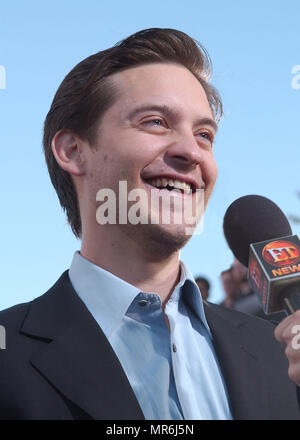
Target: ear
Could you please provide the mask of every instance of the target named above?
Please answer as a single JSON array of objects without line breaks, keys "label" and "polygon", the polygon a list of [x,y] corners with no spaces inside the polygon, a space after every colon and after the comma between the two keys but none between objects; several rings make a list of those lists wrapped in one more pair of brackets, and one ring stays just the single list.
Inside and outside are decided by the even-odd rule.
[{"label": "ear", "polygon": [[84,163],[85,163],[79,138],[71,132],[67,130],[59,130],[55,135],[52,141],[52,151],[55,158],[60,167],[71,174],[75,176],[79,176],[84,175],[85,171]]}]

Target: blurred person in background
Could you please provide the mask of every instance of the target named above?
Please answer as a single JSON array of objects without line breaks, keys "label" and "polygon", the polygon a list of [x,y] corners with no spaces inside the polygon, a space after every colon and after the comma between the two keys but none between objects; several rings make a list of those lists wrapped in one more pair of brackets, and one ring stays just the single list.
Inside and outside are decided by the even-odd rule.
[{"label": "blurred person in background", "polygon": [[285,312],[276,313],[268,315],[264,313],[260,300],[252,289],[248,280],[248,269],[238,260],[234,257],[234,261],[229,270],[222,272],[221,276],[224,290],[226,295],[224,302],[222,304],[235,310],[269,320],[273,321],[277,323],[286,317]]},{"label": "blurred person in background", "polygon": [[230,267],[230,268],[221,272],[221,280],[223,288],[225,294],[225,298],[221,304],[222,305],[227,307],[232,308],[235,301],[237,300],[239,295],[239,291],[235,281],[234,281],[232,273],[232,267]]},{"label": "blurred person in background", "polygon": [[200,276],[199,275],[196,279],[195,277],[195,281],[199,288],[203,300],[208,300],[209,297],[210,285],[209,281],[204,277]]}]

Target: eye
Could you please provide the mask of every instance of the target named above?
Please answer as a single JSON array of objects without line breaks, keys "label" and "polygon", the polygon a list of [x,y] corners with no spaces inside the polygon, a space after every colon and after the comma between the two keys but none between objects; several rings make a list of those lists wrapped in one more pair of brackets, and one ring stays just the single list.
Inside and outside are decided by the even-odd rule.
[{"label": "eye", "polygon": [[155,117],[154,115],[154,117],[140,121],[140,125],[144,130],[149,132],[149,133],[161,135],[164,134],[169,131],[169,127],[166,121],[160,117]]},{"label": "eye", "polygon": [[206,140],[212,145],[214,141],[214,137],[211,133],[207,132],[202,132],[198,133],[198,135],[199,136]]},{"label": "eye", "polygon": [[154,119],[147,120],[142,122],[142,124],[148,124],[154,126],[163,126],[163,122],[164,123],[161,119],[157,118],[152,118]]}]

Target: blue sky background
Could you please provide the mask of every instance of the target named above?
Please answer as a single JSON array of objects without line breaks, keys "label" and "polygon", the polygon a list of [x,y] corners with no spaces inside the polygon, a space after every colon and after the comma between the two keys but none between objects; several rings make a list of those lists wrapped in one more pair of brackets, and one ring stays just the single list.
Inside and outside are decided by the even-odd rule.
[{"label": "blue sky background", "polygon": [[[259,194],[270,198],[282,208],[286,214],[300,214],[300,202],[296,193],[300,188],[300,91],[292,88],[292,67],[300,64],[300,0],[267,0],[261,1],[215,0],[211,2],[199,0],[171,0],[144,2],[137,1],[55,0],[0,0],[0,63],[6,70],[6,90],[0,90],[0,141],[1,155],[0,192],[1,198],[0,309],[32,299],[47,290],[70,264],[74,251],[80,248],[80,244],[71,233],[49,180],[43,156],[41,143],[43,122],[55,92],[64,77],[74,65],[89,55],[112,46],[118,41],[139,30],[151,27],[171,27],[184,31],[204,44],[211,56],[214,68],[213,83],[219,90],[224,101],[225,113],[217,138],[215,153],[219,168],[219,179],[205,217],[204,234],[194,237],[182,252],[182,258],[189,266],[194,274],[205,274],[212,284],[211,301],[220,302],[223,294],[219,276],[221,271],[229,267],[233,259],[222,234],[222,220],[227,207],[238,197],[248,194]],[[294,225],[294,233],[300,233],[300,226]]]}]

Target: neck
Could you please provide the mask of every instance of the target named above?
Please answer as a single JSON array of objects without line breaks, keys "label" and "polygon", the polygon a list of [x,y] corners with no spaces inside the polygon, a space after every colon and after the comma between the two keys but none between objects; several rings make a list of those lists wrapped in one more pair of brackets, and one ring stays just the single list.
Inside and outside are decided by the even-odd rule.
[{"label": "neck", "polygon": [[169,256],[162,258],[159,252],[154,255],[148,250],[154,248],[144,243],[141,245],[134,240],[118,233],[107,233],[105,230],[105,234],[98,234],[96,239],[94,234],[83,233],[82,240],[82,244],[80,252],[83,257],[95,264],[108,271],[145,292],[156,293],[160,296],[163,306],[164,307],[180,278],[179,251],[175,252]]}]

